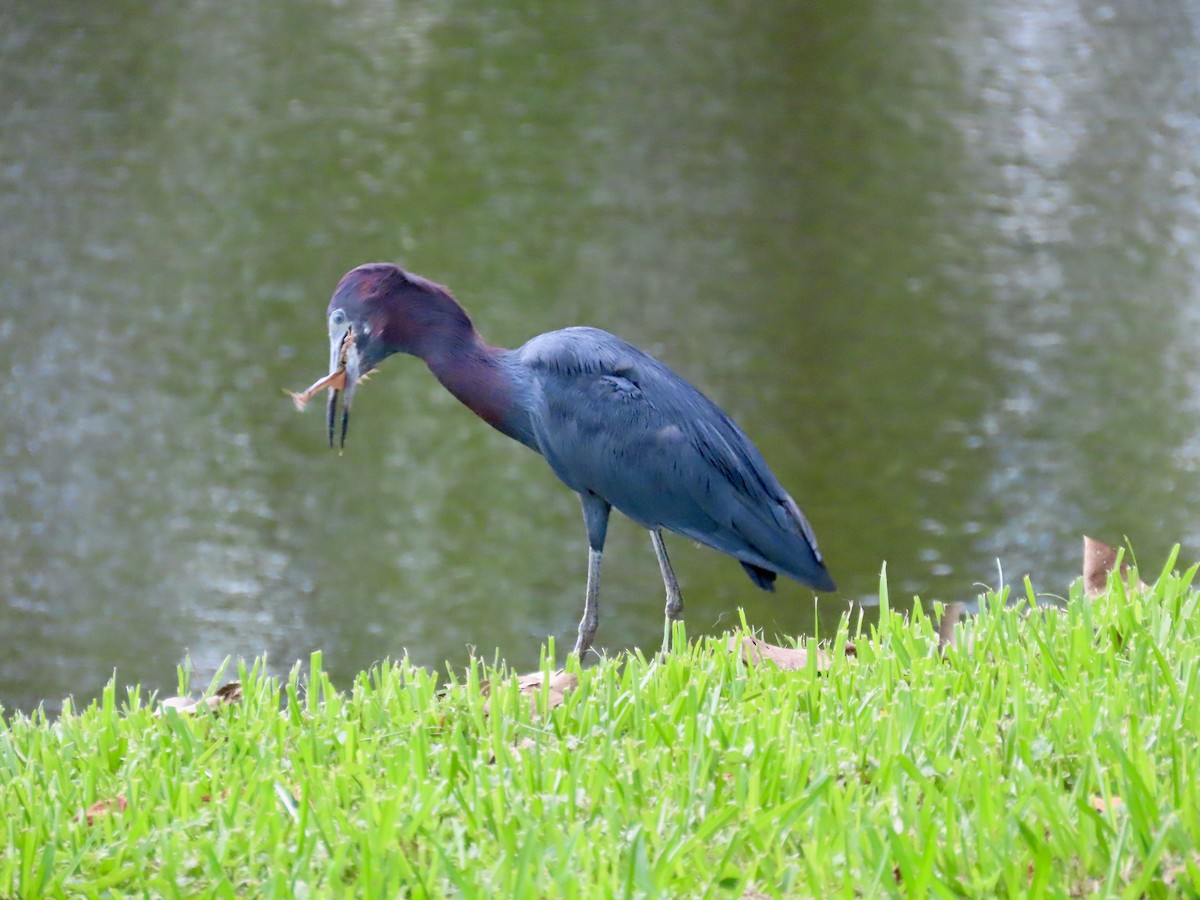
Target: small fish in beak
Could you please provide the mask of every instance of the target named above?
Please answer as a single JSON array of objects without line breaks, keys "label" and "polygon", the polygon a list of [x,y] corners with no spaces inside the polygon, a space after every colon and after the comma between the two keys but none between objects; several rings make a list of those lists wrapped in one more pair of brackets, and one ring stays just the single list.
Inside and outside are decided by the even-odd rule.
[{"label": "small fish in beak", "polygon": [[348,427],[351,402],[360,377],[358,355],[352,327],[347,326],[343,331],[331,335],[331,358],[329,374],[315,382],[302,392],[284,391],[292,400],[297,411],[303,411],[311,399],[320,391],[328,389],[330,393],[327,403],[327,425],[330,448],[334,446],[335,426],[339,393],[344,391],[340,436],[340,447],[344,449]]}]

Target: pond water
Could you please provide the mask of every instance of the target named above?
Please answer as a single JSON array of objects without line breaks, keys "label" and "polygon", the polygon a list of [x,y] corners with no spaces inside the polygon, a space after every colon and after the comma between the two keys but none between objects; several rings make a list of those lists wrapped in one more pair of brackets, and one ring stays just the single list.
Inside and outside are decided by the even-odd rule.
[{"label": "pond water", "polygon": [[[1081,534],[1131,543],[1153,572],[1176,541],[1193,560],[1200,532],[1191,504],[1200,493],[1200,79],[1199,4],[698,2],[621,3],[344,0],[271,4],[113,2],[10,4],[0,14],[0,350],[5,427],[0,434],[0,703],[9,709],[93,698],[108,677],[170,691],[185,656],[203,677],[225,657],[266,652],[278,671],[317,648],[342,685],[374,661],[408,652],[418,664],[462,666],[470,651],[532,667],[547,636],[568,648],[581,610],[587,552],[577,502],[537,457],[476,421],[412,358],[392,358],[360,394],[346,455],[328,451],[320,412],[297,415],[279,389],[303,387],[325,371],[324,306],[340,274],[362,261],[393,260],[452,287],[490,342],[512,346],[539,332],[578,323],[604,327],[656,354],[718,401],[747,431],[813,522],[840,593],[820,600],[794,583],[762,595],[728,557],[669,538],[693,635],[720,631],[745,615],[769,636],[832,628],[849,600],[874,598],[885,561],[893,596],[952,602],[1030,573],[1038,590],[1062,595],[1079,568]],[[658,646],[662,589],[648,539],[633,523],[616,519],[609,534],[598,646]]]}]

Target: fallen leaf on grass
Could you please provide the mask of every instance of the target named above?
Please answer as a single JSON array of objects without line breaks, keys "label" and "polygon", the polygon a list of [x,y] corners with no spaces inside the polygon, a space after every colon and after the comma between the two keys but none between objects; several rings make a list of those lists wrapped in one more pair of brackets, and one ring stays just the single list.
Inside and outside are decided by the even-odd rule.
[{"label": "fallen leaf on grass", "polygon": [[75,822],[85,818],[88,825],[92,825],[98,817],[124,812],[128,807],[128,802],[122,795],[118,795],[113,798],[96,801],[85,811],[75,817]]},{"label": "fallen leaf on grass", "polygon": [[954,602],[945,606],[942,617],[939,622],[938,633],[939,643],[938,648],[940,653],[944,654],[946,646],[954,642],[954,632],[966,610],[966,605],[961,602]]},{"label": "fallen leaf on grass", "polygon": [[[519,756],[522,752],[533,748],[537,746],[537,742],[531,737],[526,737],[517,741],[512,745],[511,750],[514,757]],[[496,763],[496,756],[493,752],[489,757],[488,764],[491,765]]]},{"label": "fallen leaf on grass", "polygon": [[[773,662],[780,670],[791,671],[805,669],[808,664],[809,650],[805,647],[786,648],[770,644],[762,640],[747,635],[741,637],[741,659],[746,664],[760,664],[765,661]],[[817,671],[824,671],[830,667],[832,658],[828,650],[823,647],[816,647],[815,654]],[[847,642],[843,651],[847,657],[856,657],[857,651],[853,643]],[[730,638],[728,646],[730,652],[736,652],[739,637],[735,635]]]},{"label": "fallen leaf on grass", "polygon": [[1177,855],[1168,855],[1161,867],[1163,885],[1169,888],[1175,886],[1182,876],[1188,874],[1190,869],[1200,869],[1200,853],[1191,850],[1187,858],[1181,858]]},{"label": "fallen leaf on grass", "polygon": [[[1085,595],[1091,600],[1107,592],[1108,579],[1116,564],[1118,553],[1117,549],[1105,543],[1085,535],[1083,539],[1083,575]],[[1136,584],[1130,584],[1128,580],[1129,565],[1122,560],[1120,567],[1120,574],[1130,589],[1146,590],[1149,586],[1139,579]]]},{"label": "fallen leaf on grass", "polygon": [[219,699],[222,703],[235,703],[239,702],[243,699],[242,686],[238,680],[224,685],[215,692],[214,697]]},{"label": "fallen leaf on grass", "polygon": [[207,709],[214,712],[219,711],[223,706],[240,702],[242,698],[242,687],[239,681],[234,681],[222,686],[211,696],[193,700],[188,697],[174,697],[163,700],[160,705],[160,709],[156,712],[156,716],[161,716],[166,708],[174,709],[178,714],[193,714],[202,709]]},{"label": "fallen leaf on grass", "polygon": [[[565,693],[579,686],[577,676],[562,669],[552,672],[548,683],[549,699],[548,709],[552,709],[562,704],[565,700]],[[530,696],[533,710],[537,711],[537,699],[545,680],[545,672],[538,671],[518,677],[518,690],[520,694]],[[481,692],[485,697],[489,696],[491,687],[490,682],[484,681],[480,686]],[[484,706],[484,714],[490,713],[490,700]]]},{"label": "fallen leaf on grass", "polygon": [[1099,813],[1120,811],[1124,806],[1124,802],[1120,796],[1114,795],[1107,800],[1101,795],[1097,794],[1090,797],[1088,803],[1091,808]]}]

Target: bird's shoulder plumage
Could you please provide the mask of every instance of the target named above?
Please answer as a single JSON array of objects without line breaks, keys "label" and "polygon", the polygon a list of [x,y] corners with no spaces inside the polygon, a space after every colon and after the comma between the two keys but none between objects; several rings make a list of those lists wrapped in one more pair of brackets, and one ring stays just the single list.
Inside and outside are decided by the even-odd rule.
[{"label": "bird's shoulder plumage", "polygon": [[545,333],[530,339],[517,352],[523,365],[536,373],[566,376],[596,374],[610,374],[636,365],[641,360],[656,362],[652,357],[620,338],[606,331],[594,327],[576,326]]},{"label": "bird's shoulder plumage", "polygon": [[765,566],[819,587],[828,580],[810,526],[741,429],[713,402],[660,361],[614,335],[596,328],[574,327],[537,336],[515,352],[532,383],[531,423],[538,447],[558,476],[573,490],[594,492],[646,528],[665,527],[735,556],[753,566]]}]

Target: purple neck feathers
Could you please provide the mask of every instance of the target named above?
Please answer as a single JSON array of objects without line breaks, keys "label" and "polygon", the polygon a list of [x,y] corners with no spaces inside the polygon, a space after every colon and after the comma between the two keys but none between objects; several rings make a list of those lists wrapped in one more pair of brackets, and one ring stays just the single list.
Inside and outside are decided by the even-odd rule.
[{"label": "purple neck feathers", "polygon": [[440,345],[430,354],[420,354],[432,372],[450,393],[490,425],[507,434],[511,434],[508,424],[514,412],[514,397],[509,375],[501,365],[501,358],[506,351],[486,344],[472,328],[471,339]]},{"label": "purple neck feathers", "polygon": [[368,314],[372,330],[380,334],[387,353],[401,352],[420,357],[448,391],[486,422],[503,433],[529,446],[535,445],[528,423],[528,412],[521,407],[519,378],[509,363],[509,351],[488,345],[479,335],[466,312],[445,288],[408,273],[400,273],[404,280],[387,294],[387,302],[378,306],[376,315]]}]

